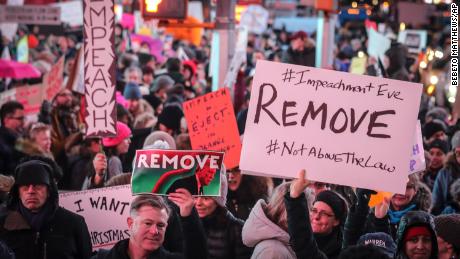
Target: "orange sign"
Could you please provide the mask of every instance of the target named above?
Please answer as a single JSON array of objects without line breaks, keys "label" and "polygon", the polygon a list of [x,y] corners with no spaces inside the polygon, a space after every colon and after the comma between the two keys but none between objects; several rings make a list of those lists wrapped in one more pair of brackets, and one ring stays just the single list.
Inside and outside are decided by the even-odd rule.
[{"label": "orange sign", "polygon": [[376,206],[377,205],[381,204],[384,200],[385,197],[391,197],[392,195],[392,193],[388,192],[384,192],[380,191],[376,193],[378,194],[373,194],[372,193],[371,198],[368,204],[371,208]]},{"label": "orange sign", "polygon": [[48,100],[52,100],[62,87],[63,85],[63,80],[64,60],[64,56],[62,56],[57,62],[57,63],[53,65],[50,71],[44,76],[43,81],[44,98]]},{"label": "orange sign", "polygon": [[241,149],[241,145],[235,116],[229,90],[225,88],[216,91],[183,103],[184,112],[187,123],[193,149],[198,150],[221,151],[225,152],[224,161],[226,168],[232,168],[239,165]]}]

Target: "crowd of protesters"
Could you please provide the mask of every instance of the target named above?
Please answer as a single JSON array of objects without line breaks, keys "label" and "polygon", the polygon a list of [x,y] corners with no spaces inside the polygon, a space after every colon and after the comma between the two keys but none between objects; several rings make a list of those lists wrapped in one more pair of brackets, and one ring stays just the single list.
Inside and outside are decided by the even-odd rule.
[{"label": "crowd of protesters", "polygon": [[[50,100],[45,100],[35,121],[26,121],[25,108],[20,102],[10,101],[1,104],[0,151],[0,258],[233,258],[438,258],[460,258],[460,126],[450,117],[451,107],[434,102],[424,92],[419,115],[422,125],[427,170],[409,176],[405,194],[396,194],[371,209],[368,204],[373,191],[310,181],[304,170],[294,181],[275,178],[243,175],[238,167],[228,169],[221,176],[221,191],[218,197],[193,197],[186,189],[177,189],[166,197],[141,194],[133,199],[127,221],[130,237],[117,243],[112,249],[92,252],[89,234],[84,218],[59,206],[58,191],[84,190],[130,183],[134,151],[144,148],[191,149],[182,103],[211,91],[209,72],[211,40],[208,32],[203,35],[200,47],[177,38],[161,56],[151,55],[145,43],[133,50],[123,27],[117,24],[115,33],[117,96],[117,135],[113,137],[86,138],[81,107],[82,96],[64,87]],[[315,63],[315,36],[301,31],[292,33],[270,29],[262,35],[249,34],[246,60],[236,79],[234,106],[240,135],[244,138],[244,129],[256,61],[262,59],[311,66]],[[64,82],[69,77],[82,39],[72,34],[56,37],[45,37],[31,27],[20,26],[17,36],[29,35],[30,60],[45,74],[60,56],[65,56]],[[366,74],[420,83],[424,75],[417,62],[408,52],[407,47],[394,40],[381,67],[369,57]],[[337,32],[334,65],[328,69],[348,71],[350,60],[366,50],[366,29],[351,29],[344,25]],[[450,50],[448,36],[435,34],[430,41],[431,46]],[[3,79],[0,88],[10,88],[25,82],[8,83]],[[15,39],[1,43],[14,53]],[[188,60],[180,59],[174,54],[180,50],[186,53]]]}]

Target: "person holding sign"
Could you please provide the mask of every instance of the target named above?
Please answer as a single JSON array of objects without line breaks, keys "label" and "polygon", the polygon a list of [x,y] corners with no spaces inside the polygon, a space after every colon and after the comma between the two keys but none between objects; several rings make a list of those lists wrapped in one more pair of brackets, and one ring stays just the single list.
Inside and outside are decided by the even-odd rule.
[{"label": "person holding sign", "polygon": [[344,198],[332,191],[324,191],[318,194],[315,199],[311,208],[308,208],[304,192],[310,183],[305,177],[305,170],[302,170],[299,174],[297,179],[291,183],[290,191],[285,194],[284,198],[287,214],[287,224],[292,246],[296,254],[297,258],[337,258],[341,251],[342,247],[343,226],[348,212],[348,206]]}]

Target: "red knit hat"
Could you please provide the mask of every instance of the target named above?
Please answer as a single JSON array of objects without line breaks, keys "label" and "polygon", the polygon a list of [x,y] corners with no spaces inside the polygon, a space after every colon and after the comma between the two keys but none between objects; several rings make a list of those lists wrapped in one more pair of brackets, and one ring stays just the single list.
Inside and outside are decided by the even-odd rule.
[{"label": "red knit hat", "polygon": [[410,228],[409,228],[406,233],[404,238],[404,242],[408,241],[409,240],[414,237],[421,235],[431,237],[431,234],[429,229],[425,226],[415,226]]},{"label": "red knit hat", "polygon": [[121,122],[117,122],[117,135],[114,137],[107,137],[102,139],[104,147],[111,147],[116,146],[119,144],[125,139],[131,136],[131,131],[129,127],[125,124]]}]

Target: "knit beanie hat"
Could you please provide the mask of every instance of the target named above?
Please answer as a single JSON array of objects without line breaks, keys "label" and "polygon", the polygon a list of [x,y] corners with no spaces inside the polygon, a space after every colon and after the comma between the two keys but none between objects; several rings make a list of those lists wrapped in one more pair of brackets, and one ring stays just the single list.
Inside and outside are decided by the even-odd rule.
[{"label": "knit beanie hat", "polygon": [[460,249],[460,214],[449,214],[445,215],[441,215],[434,218],[436,232],[438,236],[448,243],[454,246],[457,250]]},{"label": "knit beanie hat", "polygon": [[342,226],[345,222],[347,215],[348,210],[346,201],[339,194],[333,191],[327,190],[321,192],[317,195],[314,203],[320,201],[325,203],[329,206],[330,206],[335,215],[336,219],[340,220],[339,221]]},{"label": "knit beanie hat", "polygon": [[38,160],[29,160],[18,165],[15,170],[15,185],[19,186],[35,184],[42,184],[46,185],[51,186],[51,181],[52,169],[50,165],[42,161]]},{"label": "knit beanie hat", "polygon": [[441,121],[437,120],[433,120],[433,121],[426,123],[424,127],[423,128],[423,135],[424,135],[426,139],[430,139],[434,134],[440,131],[446,132],[446,130],[445,126]]},{"label": "knit beanie hat", "polygon": [[112,147],[116,146],[122,142],[125,139],[131,136],[131,131],[129,127],[125,124],[121,122],[117,122],[117,135],[114,137],[106,137],[102,139],[103,145],[106,147]]},{"label": "knit beanie hat", "polygon": [[175,132],[179,132],[180,130],[180,121],[184,114],[180,107],[176,105],[169,105],[165,107],[164,108],[162,112],[159,116],[158,119],[158,123],[162,124],[168,128],[174,130]]},{"label": "knit beanie hat", "polygon": [[458,147],[460,147],[460,131],[458,131],[452,136],[451,145],[452,149],[454,149]]},{"label": "knit beanie hat", "polygon": [[167,143],[168,147],[167,149],[171,149],[175,150],[176,149],[176,145],[175,141],[173,137],[167,133],[162,131],[155,131],[148,135],[149,136],[145,139],[143,147],[144,146],[145,147],[153,144],[157,141],[160,140]]},{"label": "knit beanie hat", "polygon": [[441,150],[445,154],[447,154],[449,151],[449,145],[446,141],[438,139],[435,139],[428,147],[428,151],[432,149],[433,148],[437,148]]},{"label": "knit beanie hat", "polygon": [[138,85],[133,83],[128,83],[125,87],[123,95],[125,99],[130,100],[137,100],[142,98],[142,95],[140,89]]},{"label": "knit beanie hat", "polygon": [[151,89],[152,92],[155,92],[159,90],[164,89],[167,91],[168,91],[173,87],[174,83],[174,81],[170,76],[166,75],[161,75],[154,80],[153,85]]},{"label": "knit beanie hat", "polygon": [[216,196],[210,197],[215,200],[218,205],[222,207],[226,207],[227,196],[228,190],[228,185],[226,175],[226,170],[224,165],[222,163],[222,166],[220,172],[220,180],[221,184],[220,189],[220,196]]}]

